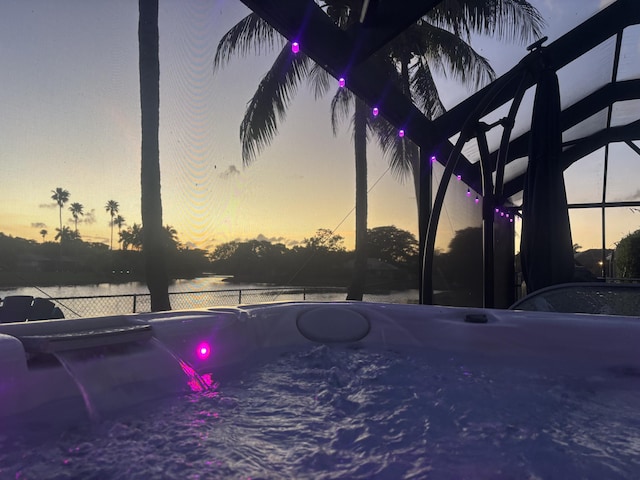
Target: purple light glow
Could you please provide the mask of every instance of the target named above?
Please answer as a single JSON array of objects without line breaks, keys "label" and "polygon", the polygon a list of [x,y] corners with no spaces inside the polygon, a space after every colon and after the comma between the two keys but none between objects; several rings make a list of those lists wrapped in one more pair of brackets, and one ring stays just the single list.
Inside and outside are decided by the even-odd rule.
[{"label": "purple light glow", "polygon": [[193,392],[198,392],[205,391],[212,387],[213,381],[211,374],[205,374],[200,376],[193,367],[184,361],[180,359],[178,359],[179,364],[187,377],[188,377],[187,384]]},{"label": "purple light glow", "polygon": [[299,44],[298,42],[293,42],[291,46],[291,49],[294,54],[296,54],[298,53],[300,49]]},{"label": "purple light glow", "polygon": [[479,203],[479,199],[477,195],[475,198],[475,203],[478,204]]},{"label": "purple light glow", "polygon": [[470,189],[467,189],[466,196],[468,197],[472,196],[471,195]]},{"label": "purple light glow", "polygon": [[461,175],[457,175],[457,180],[461,181],[459,180],[461,180]]},{"label": "purple light glow", "polygon": [[372,112],[373,116],[376,117],[378,116],[379,112],[379,111],[378,107],[373,107]]},{"label": "purple light glow", "polygon": [[500,214],[503,218],[505,214],[504,213],[504,212],[500,212]]},{"label": "purple light glow", "polygon": [[401,130],[399,130],[398,134],[400,138],[403,138],[405,134],[405,132],[402,128]]},{"label": "purple light glow", "polygon": [[436,157],[434,156],[431,157],[431,161],[433,164],[436,160]]},{"label": "purple light glow", "polygon": [[346,84],[344,77],[340,77],[338,81],[339,85],[340,88],[344,88]]},{"label": "purple light glow", "polygon": [[209,357],[211,353],[211,349],[209,344],[205,342],[201,342],[197,347],[196,351],[197,355],[200,360],[204,360],[208,358]]},{"label": "purple light glow", "polygon": [[495,208],[495,213],[499,213],[499,208]]}]

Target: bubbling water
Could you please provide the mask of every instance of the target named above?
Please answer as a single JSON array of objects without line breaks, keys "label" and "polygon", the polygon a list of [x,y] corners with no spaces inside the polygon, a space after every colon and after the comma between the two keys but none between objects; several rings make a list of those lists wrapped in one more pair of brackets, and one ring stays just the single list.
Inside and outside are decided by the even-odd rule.
[{"label": "bubbling water", "polygon": [[0,439],[0,478],[314,478],[544,479],[548,478],[623,479],[640,477],[640,420],[635,412],[640,388],[637,378],[598,372],[591,376],[554,375],[550,372],[488,362],[481,358],[440,353],[317,346],[288,353],[254,368],[214,389],[144,406],[90,428],[78,428],[35,441],[17,437]]}]

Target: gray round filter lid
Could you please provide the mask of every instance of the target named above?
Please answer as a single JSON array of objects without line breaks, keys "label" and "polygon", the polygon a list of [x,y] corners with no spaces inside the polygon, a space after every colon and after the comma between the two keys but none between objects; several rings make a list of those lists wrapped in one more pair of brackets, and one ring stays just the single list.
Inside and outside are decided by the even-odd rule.
[{"label": "gray round filter lid", "polygon": [[313,341],[327,343],[354,342],[362,339],[370,332],[370,324],[368,319],[356,311],[342,307],[320,307],[306,311],[299,315],[297,322],[297,326],[300,333],[308,339]]}]

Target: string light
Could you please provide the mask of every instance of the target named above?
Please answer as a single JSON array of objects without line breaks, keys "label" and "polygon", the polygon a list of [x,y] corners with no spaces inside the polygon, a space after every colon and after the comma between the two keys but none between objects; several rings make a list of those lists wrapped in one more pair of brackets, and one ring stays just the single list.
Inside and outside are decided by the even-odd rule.
[{"label": "string light", "polygon": [[296,54],[298,53],[300,49],[299,44],[298,42],[293,42],[291,46],[291,49],[294,54]]},{"label": "string light", "polygon": [[462,176],[458,174],[457,176],[457,180],[460,181],[462,177],[460,177]]},{"label": "string light", "polygon": [[469,188],[467,190],[466,196],[469,197],[471,196],[471,192]]},{"label": "string light", "polygon": [[338,81],[339,85],[340,88],[344,88],[346,84],[345,78],[344,77],[340,77]]},{"label": "string light", "polygon": [[379,111],[378,107],[373,107],[372,112],[373,116],[376,117],[378,116],[379,112]]},{"label": "string light", "polygon": [[478,204],[479,202],[479,198],[477,195],[475,198],[475,203]]},{"label": "string light", "polygon": [[401,130],[399,130],[398,134],[400,138],[403,138],[405,134],[405,132],[402,128]]}]

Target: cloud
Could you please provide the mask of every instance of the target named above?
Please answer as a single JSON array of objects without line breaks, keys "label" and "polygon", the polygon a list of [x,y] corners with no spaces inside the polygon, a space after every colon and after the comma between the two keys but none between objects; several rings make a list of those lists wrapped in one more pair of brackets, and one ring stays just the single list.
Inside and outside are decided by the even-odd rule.
[{"label": "cloud", "polygon": [[267,237],[260,233],[256,238],[256,240],[261,241],[266,241],[273,244],[281,243],[288,247],[293,247],[291,246],[299,245],[301,242],[297,240],[292,240],[282,236],[276,237]]},{"label": "cloud", "polygon": [[35,223],[31,223],[31,227],[34,228],[41,228],[39,229],[47,228],[47,226],[45,223],[39,222],[33,222]]},{"label": "cloud", "polygon": [[88,225],[93,224],[96,222],[95,213],[95,209],[91,209],[89,212],[85,212],[83,217],[79,217],[79,223],[87,224]]},{"label": "cloud", "polygon": [[56,203],[47,203],[45,204],[39,204],[38,206],[39,208],[48,209],[56,209],[58,208],[58,204]]},{"label": "cloud", "polygon": [[283,237],[267,237],[264,235],[260,233],[260,235],[259,233],[255,239],[255,240],[262,241],[266,241],[270,243],[283,243],[286,239]]},{"label": "cloud", "polygon": [[220,174],[220,178],[226,179],[240,174],[241,172],[234,165],[230,165],[225,171]]}]

